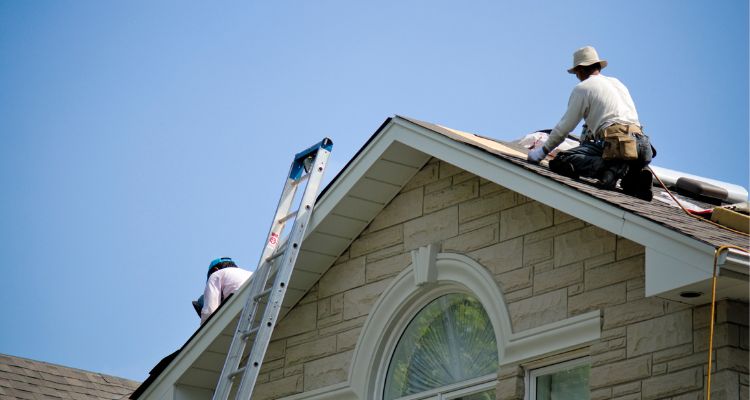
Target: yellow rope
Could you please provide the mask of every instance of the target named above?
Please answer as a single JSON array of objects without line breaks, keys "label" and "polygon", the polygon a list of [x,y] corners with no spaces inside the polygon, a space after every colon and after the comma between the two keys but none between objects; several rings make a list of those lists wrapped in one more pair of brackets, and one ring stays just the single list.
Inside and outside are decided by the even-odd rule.
[{"label": "yellow rope", "polygon": [[708,365],[707,388],[706,400],[711,400],[711,385],[712,363],[714,329],[715,311],[716,295],[717,273],[717,266],[720,253],[725,250],[732,249],[738,250],[749,254],[748,250],[736,246],[726,245],[722,245],[716,249],[713,262],[712,289],[710,323],[710,329],[708,353]]},{"label": "yellow rope", "polygon": [[[705,218],[695,215],[691,214],[671,192],[662,181],[650,167],[646,167],[653,175],[656,178],[660,185],[687,215],[694,218],[711,224],[719,228],[735,233],[740,234],[744,236],[750,237],[750,234],[732,229],[717,223]],[[742,249],[742,250],[747,252],[747,249]]]}]

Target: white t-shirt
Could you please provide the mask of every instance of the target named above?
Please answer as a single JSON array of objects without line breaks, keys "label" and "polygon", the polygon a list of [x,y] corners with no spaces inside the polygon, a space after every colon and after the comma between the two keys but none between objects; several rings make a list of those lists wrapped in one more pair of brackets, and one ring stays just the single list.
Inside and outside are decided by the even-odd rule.
[{"label": "white t-shirt", "polygon": [[221,303],[222,299],[224,299],[241,287],[244,282],[252,275],[252,272],[240,268],[228,267],[217,271],[210,275],[205,287],[204,296],[204,305],[201,311],[201,324],[203,324],[210,315],[218,308]]},{"label": "white t-shirt", "polygon": [[571,94],[566,112],[560,121],[552,131],[544,146],[549,152],[558,146],[577,125],[584,118],[589,131],[580,138],[584,140],[596,138],[596,133],[613,124],[631,124],[640,125],[636,108],[628,90],[618,79],[599,74],[593,75],[576,85]]}]

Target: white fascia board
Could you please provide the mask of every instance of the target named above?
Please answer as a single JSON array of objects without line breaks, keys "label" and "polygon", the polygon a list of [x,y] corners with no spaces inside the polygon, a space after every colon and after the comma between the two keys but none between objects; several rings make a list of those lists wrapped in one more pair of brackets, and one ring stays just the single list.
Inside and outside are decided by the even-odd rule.
[{"label": "white fascia board", "polygon": [[[659,271],[667,260],[673,268],[708,271],[710,277],[714,247],[669,229],[659,224],[598,199],[508,162],[482,150],[454,140],[403,120],[397,119],[393,123],[404,129],[394,131],[395,139],[405,144],[421,150],[436,157],[528,197],[646,247],[647,286],[649,281],[648,270]],[[670,287],[669,280],[663,282],[664,275],[658,274],[649,278],[658,280],[656,287],[663,289]],[[661,291],[647,291],[647,295],[655,295]],[[668,255],[672,258],[659,257],[658,254]],[[699,275],[690,275],[696,279]]]},{"label": "white fascia board", "polygon": [[579,192],[572,188],[538,175],[482,150],[444,136],[408,122],[398,120],[394,122],[405,130],[399,130],[397,140],[431,155],[521,194],[615,233],[622,231],[625,211]]},{"label": "white fascia board", "polygon": [[393,127],[394,118],[387,126],[368,143],[367,148],[360,152],[355,159],[351,161],[346,169],[342,170],[340,174],[323,196],[317,201],[308,226],[305,236],[306,239],[322,221],[365,175],[368,170],[375,164],[393,142],[390,132]]},{"label": "white fascia board", "polygon": [[397,140],[455,165],[484,178],[492,181],[528,197],[564,212],[616,234],[638,242],[644,245],[648,245],[644,239],[654,240],[665,237],[685,245],[694,247],[699,250],[713,252],[712,247],[668,229],[654,222],[626,211],[599,199],[578,191],[573,188],[529,171],[482,150],[433,132],[419,126],[397,119],[395,123],[412,132],[420,133],[420,135],[409,135],[401,132]]},{"label": "white fascia board", "polygon": [[179,379],[196,361],[199,357],[223,331],[242,310],[245,302],[237,300],[246,297],[246,292],[250,290],[250,280],[248,280],[239,291],[224,304],[205,325],[196,336],[191,339],[179,353],[149,386],[139,398],[144,399],[161,399],[164,393],[172,390]]},{"label": "white fascia board", "polygon": [[744,275],[746,278],[750,276],[750,254],[734,249],[728,249],[730,250],[722,254],[718,261],[718,265],[721,273],[721,270],[731,271],[736,274]]}]

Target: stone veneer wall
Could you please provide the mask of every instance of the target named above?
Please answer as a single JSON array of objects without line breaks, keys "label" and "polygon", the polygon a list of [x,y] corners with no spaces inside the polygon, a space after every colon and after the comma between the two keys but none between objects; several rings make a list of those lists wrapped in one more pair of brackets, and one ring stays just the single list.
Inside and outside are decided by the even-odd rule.
[{"label": "stone veneer wall", "polygon": [[[371,307],[393,278],[411,263],[410,250],[435,242],[441,242],[443,252],[465,253],[487,268],[496,279],[508,305],[514,332],[524,330],[600,308],[603,315],[601,340],[584,349],[590,356],[592,365],[590,381],[592,399],[702,399],[707,366],[708,307],[694,307],[657,298],[644,298],[644,248],[453,166],[433,159],[416,175],[277,327],[263,366],[254,398],[271,399],[346,382],[354,348]],[[715,399],[748,399],[748,304],[723,301],[718,306],[714,376]],[[497,399],[524,399],[524,366],[508,366],[498,372]]]}]

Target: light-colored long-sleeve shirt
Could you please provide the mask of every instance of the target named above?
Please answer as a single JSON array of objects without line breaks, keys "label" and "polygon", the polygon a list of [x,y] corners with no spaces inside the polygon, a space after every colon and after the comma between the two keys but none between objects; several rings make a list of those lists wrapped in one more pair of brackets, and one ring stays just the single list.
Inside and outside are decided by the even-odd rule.
[{"label": "light-colored long-sleeve shirt", "polygon": [[201,311],[201,324],[203,324],[208,318],[220,305],[221,301],[240,288],[245,281],[250,278],[252,272],[239,268],[232,267],[219,270],[210,275],[205,287],[204,296],[204,305]]},{"label": "light-colored long-sleeve shirt", "polygon": [[598,133],[605,128],[616,123],[640,125],[636,108],[628,90],[619,80],[615,78],[599,74],[593,75],[576,85],[570,96],[566,113],[552,131],[544,146],[547,153],[557,147],[577,125],[583,118],[589,130],[580,139],[585,140],[599,138]]}]

